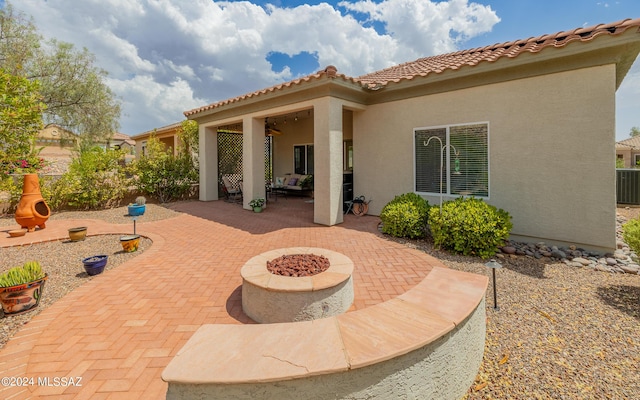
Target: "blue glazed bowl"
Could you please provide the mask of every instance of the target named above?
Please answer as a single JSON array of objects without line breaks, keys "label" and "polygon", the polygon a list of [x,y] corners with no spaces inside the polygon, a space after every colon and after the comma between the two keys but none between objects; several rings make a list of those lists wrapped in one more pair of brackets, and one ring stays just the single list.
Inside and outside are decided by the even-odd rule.
[{"label": "blue glazed bowl", "polygon": [[139,216],[143,215],[146,209],[146,205],[138,205],[134,204],[128,206],[128,212],[129,216]]},{"label": "blue glazed bowl", "polygon": [[103,272],[108,260],[108,255],[97,255],[95,256],[89,257],[82,260],[86,273],[91,276],[99,274]]}]

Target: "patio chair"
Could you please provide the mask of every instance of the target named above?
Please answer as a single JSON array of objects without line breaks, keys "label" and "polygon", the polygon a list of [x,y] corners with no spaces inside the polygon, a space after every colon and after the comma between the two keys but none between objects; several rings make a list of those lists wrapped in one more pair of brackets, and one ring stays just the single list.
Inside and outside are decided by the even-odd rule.
[{"label": "patio chair", "polygon": [[241,182],[236,183],[232,182],[229,176],[223,174],[222,179],[223,186],[223,191],[225,195],[227,201],[232,202],[242,202],[242,189]]}]

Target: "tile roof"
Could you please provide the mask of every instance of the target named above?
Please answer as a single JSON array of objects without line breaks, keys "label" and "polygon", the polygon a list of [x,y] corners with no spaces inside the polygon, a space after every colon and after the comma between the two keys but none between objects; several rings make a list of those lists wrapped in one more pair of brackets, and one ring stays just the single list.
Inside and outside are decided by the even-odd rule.
[{"label": "tile roof", "polygon": [[305,83],[325,77],[331,78],[340,77],[344,79],[353,81],[353,78],[348,77],[343,74],[338,74],[336,67],[330,65],[323,70],[317,72],[291,81],[286,82],[253,92],[232,98],[184,112],[184,116],[189,116],[201,112],[220,107],[226,105],[277,91],[287,88],[298,86]]},{"label": "tile roof", "polygon": [[628,19],[608,24],[603,24],[545,35],[467,50],[424,58],[402,64],[358,77],[357,80],[367,87],[383,86],[391,82],[398,82],[404,79],[413,79],[419,76],[426,76],[432,73],[441,73],[447,70],[457,70],[465,66],[475,66],[483,62],[494,62],[503,57],[514,58],[526,52],[537,53],[546,48],[552,47],[557,48],[563,47],[572,42],[588,42],[601,35],[618,35],[633,27],[640,28],[640,18],[638,19]]},{"label": "tile roof", "polygon": [[616,143],[617,147],[623,146],[632,148],[633,149],[640,149],[640,136],[635,136],[624,140],[619,141]]},{"label": "tile roof", "polygon": [[514,58],[524,53],[537,53],[546,48],[561,48],[572,42],[589,42],[597,37],[605,35],[614,36],[619,35],[634,27],[640,33],[640,18],[635,19],[627,19],[607,24],[603,24],[519,40],[491,45],[489,46],[423,58],[364,75],[354,78],[338,73],[335,67],[329,66],[325,69],[310,75],[264,89],[184,112],[187,117],[195,114],[254,97],[301,85],[308,82],[325,78],[338,78],[358,84],[365,88],[376,89],[393,82],[398,82],[426,76],[433,73],[437,74],[449,70],[457,70],[466,66],[472,67],[485,62],[494,62],[502,58]]}]

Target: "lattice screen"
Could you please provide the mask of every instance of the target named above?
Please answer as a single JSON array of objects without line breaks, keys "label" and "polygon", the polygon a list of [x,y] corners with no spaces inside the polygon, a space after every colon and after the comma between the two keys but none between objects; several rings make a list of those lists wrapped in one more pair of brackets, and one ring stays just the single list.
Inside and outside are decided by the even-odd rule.
[{"label": "lattice screen", "polygon": [[[218,167],[219,177],[218,182],[222,182],[222,175],[231,174],[238,177],[242,177],[243,171],[242,149],[243,145],[243,135],[236,133],[218,132]],[[273,154],[272,137],[268,136],[265,139],[265,146],[264,150],[265,160],[265,182],[271,182],[273,178]],[[221,184],[218,185],[219,195],[221,198],[223,195]]]}]

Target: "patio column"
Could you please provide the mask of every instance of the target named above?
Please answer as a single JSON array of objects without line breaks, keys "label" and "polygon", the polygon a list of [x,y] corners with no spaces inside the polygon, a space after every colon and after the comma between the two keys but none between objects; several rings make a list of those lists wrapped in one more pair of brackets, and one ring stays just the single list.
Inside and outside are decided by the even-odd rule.
[{"label": "patio column", "polygon": [[199,166],[200,170],[199,177],[199,200],[206,201],[218,200],[218,156],[217,127],[206,127],[200,124],[199,129]]},{"label": "patio column", "polygon": [[343,222],[342,203],[342,189],[343,169],[342,146],[343,139],[342,122],[342,104],[338,99],[327,97],[314,102],[314,222],[320,224],[331,226]]},{"label": "patio column", "polygon": [[243,118],[243,208],[247,209],[251,209],[248,204],[252,199],[259,198],[265,198],[265,157],[264,153],[265,133],[264,120],[250,117]]}]

